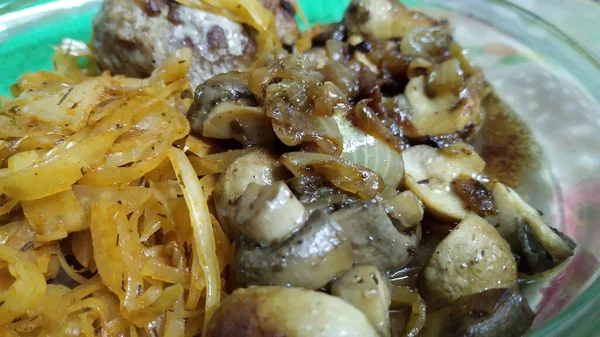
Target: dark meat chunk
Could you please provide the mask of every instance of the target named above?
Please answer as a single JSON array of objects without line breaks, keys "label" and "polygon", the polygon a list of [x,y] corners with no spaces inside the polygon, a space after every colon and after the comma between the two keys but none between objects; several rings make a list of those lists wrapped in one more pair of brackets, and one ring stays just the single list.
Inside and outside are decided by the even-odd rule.
[{"label": "dark meat chunk", "polygon": [[451,184],[453,190],[461,199],[469,210],[483,217],[496,215],[498,213],[495,207],[492,193],[480,182],[470,177],[464,176],[459,176]]},{"label": "dark meat chunk", "polygon": [[[215,75],[235,70],[245,71],[252,63],[258,50],[251,31],[243,26],[218,15],[180,5],[173,0],[106,0],[100,12],[94,20],[93,46],[99,63],[101,67],[115,74],[121,74],[133,77],[148,77],[158,64],[179,49],[188,47],[193,50],[193,62],[189,75],[192,85],[196,86]],[[293,15],[286,11],[279,0],[262,0],[263,5],[274,13],[277,19],[278,32],[283,43],[292,43],[297,33],[297,27]]]}]

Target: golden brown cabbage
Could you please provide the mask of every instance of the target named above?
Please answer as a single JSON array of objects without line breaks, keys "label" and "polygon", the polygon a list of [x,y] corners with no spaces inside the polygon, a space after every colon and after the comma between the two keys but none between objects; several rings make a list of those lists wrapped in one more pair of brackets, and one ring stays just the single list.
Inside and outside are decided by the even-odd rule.
[{"label": "golden brown cabbage", "polygon": [[[4,165],[1,169],[0,189],[4,197],[0,252],[0,282],[8,287],[0,295],[2,316],[0,329],[20,335],[30,331],[66,336],[78,331],[87,336],[106,336],[143,331],[162,331],[165,336],[177,336],[184,331],[193,334],[199,333],[219,303],[222,289],[220,274],[231,261],[231,244],[210,212],[207,201],[216,181],[206,174],[206,163],[197,174],[191,162],[200,158],[190,150],[187,154],[172,146],[189,135],[189,124],[183,114],[191,102],[181,98],[181,93],[188,88],[187,71],[190,60],[190,51],[183,50],[172,57],[148,79],[138,80],[104,74],[94,78],[66,77],[52,73],[37,73],[38,81],[19,81],[19,96],[0,107],[0,126],[2,141],[8,144],[0,153]],[[71,289],[50,283],[65,282],[64,278],[71,279],[75,286]],[[192,140],[189,147],[199,152],[200,146]]]}]

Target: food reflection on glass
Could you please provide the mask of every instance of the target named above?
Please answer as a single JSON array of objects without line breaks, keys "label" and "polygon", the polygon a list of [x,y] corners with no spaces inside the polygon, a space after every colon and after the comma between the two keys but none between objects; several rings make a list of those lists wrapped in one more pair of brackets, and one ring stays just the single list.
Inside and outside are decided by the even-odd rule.
[{"label": "food reflection on glass", "polygon": [[292,1],[220,0],[107,0],[95,19],[91,44],[65,39],[54,57],[55,70],[26,73],[11,88],[14,98],[0,101],[0,191],[2,195],[0,238],[0,328],[10,336],[330,336],[423,336],[520,336],[528,330],[535,316],[518,289],[519,279],[551,270],[574,254],[575,242],[552,227],[504,181],[499,181],[473,144],[485,132],[486,104],[499,103],[480,70],[467,59],[462,48],[453,41],[449,24],[410,10],[392,0],[352,0],[341,22],[316,26],[300,33],[294,19],[301,9]]}]

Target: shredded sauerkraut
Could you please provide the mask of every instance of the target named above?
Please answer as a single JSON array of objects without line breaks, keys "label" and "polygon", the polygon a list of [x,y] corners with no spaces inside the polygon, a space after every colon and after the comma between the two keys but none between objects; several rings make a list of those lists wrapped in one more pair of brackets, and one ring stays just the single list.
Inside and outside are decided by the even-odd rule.
[{"label": "shredded sauerkraut", "polygon": [[223,171],[233,154],[215,154],[200,140],[189,135],[189,124],[184,114],[191,102],[181,94],[190,87],[186,76],[191,60],[191,51],[183,50],[166,61],[147,79],[134,79],[106,74],[91,78],[93,72],[82,69],[71,57],[78,57],[59,47],[57,57],[57,72],[26,73],[13,88],[17,98],[5,102],[0,108],[0,159],[4,168],[0,169],[1,217],[5,225],[0,228],[0,330],[7,336],[191,336],[201,333],[204,325],[219,303],[223,286],[220,274],[230,262],[232,247],[207,205],[216,181],[214,174]]}]

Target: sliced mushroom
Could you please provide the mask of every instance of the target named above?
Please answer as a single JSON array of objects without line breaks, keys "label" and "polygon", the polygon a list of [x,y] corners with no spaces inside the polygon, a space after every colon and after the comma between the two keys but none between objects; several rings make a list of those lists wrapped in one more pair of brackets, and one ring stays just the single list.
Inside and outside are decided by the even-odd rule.
[{"label": "sliced mushroom", "polygon": [[363,313],[342,299],[319,292],[296,288],[272,287],[253,287],[246,289],[239,289],[225,298],[208,323],[206,337],[213,337],[272,337],[276,336],[305,337],[380,337]]},{"label": "sliced mushroom", "polygon": [[220,139],[235,139],[245,146],[255,145],[272,144],[276,137],[271,125],[271,121],[265,114],[262,108],[242,105],[234,103],[224,102],[213,108],[202,125],[202,130],[201,135],[205,137]]},{"label": "sliced mushroom", "polygon": [[406,98],[411,108],[409,111],[409,120],[416,130],[416,137],[431,137],[463,133],[470,130],[475,130],[482,120],[482,116],[480,100],[474,90],[467,86],[463,87],[458,96],[453,93],[449,93],[433,97],[429,97],[426,92],[426,82],[424,76],[419,76],[411,79],[407,85],[405,91]]},{"label": "sliced mushroom", "polygon": [[517,266],[509,245],[499,234],[497,230],[482,218],[471,212],[449,235],[440,242],[423,272],[424,283],[431,298],[440,303],[450,303],[462,296],[478,293],[489,289],[502,288],[514,288],[517,284]]},{"label": "sliced mushroom", "polygon": [[386,211],[398,229],[401,230],[414,227],[420,223],[423,219],[424,213],[424,209],[422,203],[412,191],[404,191],[393,198],[389,200],[385,200],[384,203]]},{"label": "sliced mushroom", "polygon": [[351,304],[362,312],[379,333],[383,337],[391,336],[389,308],[391,303],[391,297],[389,281],[386,276],[383,276],[376,267],[368,265],[361,266],[356,266],[346,272],[333,282],[331,288],[331,294],[343,299]]},{"label": "sliced mushroom", "polygon": [[269,121],[262,108],[258,107],[255,97],[248,88],[248,74],[240,72],[230,72],[213,77],[197,87],[195,92],[194,101],[187,114],[193,133],[207,137],[222,139],[235,139],[241,142],[244,146],[266,144],[271,142],[276,138]]},{"label": "sliced mushroom", "polygon": [[235,228],[236,204],[250,183],[255,183],[259,185],[270,185],[279,180],[285,179],[288,175],[285,169],[267,150],[261,149],[257,149],[249,152],[239,157],[230,164],[225,172],[220,176],[214,191],[214,197],[217,214],[225,232],[232,240],[238,234]]},{"label": "sliced mushroom", "polygon": [[251,183],[238,201],[237,208],[236,220],[239,232],[247,238],[264,246],[275,244],[284,240],[304,223],[308,217],[308,213],[292,192],[284,182],[280,181],[268,186],[262,186],[255,183]]},{"label": "sliced mushroom", "polygon": [[362,35],[365,34],[376,39],[381,39],[385,40],[395,38],[401,38],[412,29],[417,26],[432,26],[436,24],[436,21],[421,13],[411,11],[399,2],[394,0],[353,0],[348,7],[344,16],[343,22],[349,32]]},{"label": "sliced mushroom", "polygon": [[479,293],[461,297],[450,306],[450,314],[446,322],[444,336],[453,337],[518,337],[523,335],[533,323],[535,315],[519,291],[511,289],[492,289]]},{"label": "sliced mushroom", "polygon": [[479,156],[469,145],[462,143],[455,143],[449,147],[440,150],[424,145],[414,146],[402,152],[405,165],[405,184],[425,205],[427,210],[440,217],[452,220],[462,220],[468,213],[465,206],[460,198],[452,191],[451,184],[458,176],[476,177],[480,175],[485,165],[484,161]]},{"label": "sliced mushroom", "polygon": [[187,114],[193,132],[200,134],[202,133],[202,125],[210,112],[219,104],[223,102],[239,103],[244,105],[253,106],[258,106],[255,97],[248,88],[248,74],[243,72],[234,72],[236,71],[218,75],[208,80],[196,88],[193,103]]},{"label": "sliced mushroom", "polygon": [[372,202],[368,202],[332,213],[332,217],[342,226],[344,236],[351,242],[354,252],[354,260],[356,264],[367,264],[376,266],[379,270],[386,271],[403,267],[409,262],[421,238],[420,225],[401,232],[397,230],[381,205]]},{"label": "sliced mushroom", "polygon": [[317,289],[325,285],[340,273],[350,268],[353,263],[353,254],[351,244],[343,237],[341,227],[329,215],[316,210],[302,227],[285,241],[271,247],[260,247],[250,240],[242,238],[236,250],[235,267],[237,279],[243,285],[277,285],[302,287],[310,289]]},{"label": "sliced mushroom", "polygon": [[573,254],[576,245],[572,240],[545,223],[541,215],[524,201],[514,190],[500,183],[496,183],[492,190],[496,206],[498,210],[498,216],[494,218],[490,218],[490,222],[499,224],[498,230],[503,237],[507,239],[517,254],[521,254],[530,249],[526,247],[531,243],[523,241],[523,235],[527,234],[528,229],[518,229],[524,223],[528,225],[530,232],[535,238],[552,257],[556,263],[562,262]]},{"label": "sliced mushroom", "polygon": [[329,155],[317,153],[292,152],[284,154],[281,158],[281,162],[297,177],[315,175],[321,176],[325,179],[329,181],[335,186],[343,190],[360,196],[366,199],[373,198],[377,193],[382,191],[384,187],[383,179],[375,172],[363,167],[361,167],[345,159]]}]

